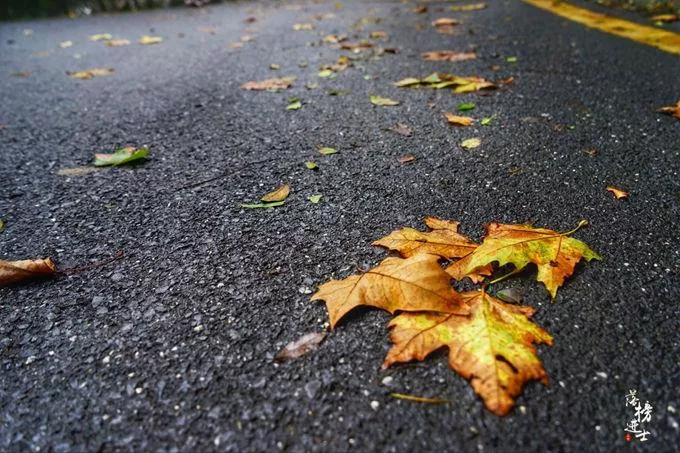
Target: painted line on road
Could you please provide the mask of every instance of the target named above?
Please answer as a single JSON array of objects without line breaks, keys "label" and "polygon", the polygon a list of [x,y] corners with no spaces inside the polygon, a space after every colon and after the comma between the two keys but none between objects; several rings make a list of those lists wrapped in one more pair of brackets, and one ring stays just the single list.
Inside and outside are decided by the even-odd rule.
[{"label": "painted line on road", "polygon": [[552,13],[582,24],[588,27],[655,47],[666,52],[680,55],[680,34],[657,28],[643,25],[570,5],[562,1],[550,0],[521,0],[527,3]]}]

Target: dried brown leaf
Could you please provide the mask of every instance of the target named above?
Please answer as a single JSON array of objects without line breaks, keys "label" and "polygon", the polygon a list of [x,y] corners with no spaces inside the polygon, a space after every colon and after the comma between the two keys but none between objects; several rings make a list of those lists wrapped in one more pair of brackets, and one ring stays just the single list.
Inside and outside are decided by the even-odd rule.
[{"label": "dried brown leaf", "polygon": [[24,260],[12,261],[0,260],[0,286],[3,286],[33,279],[40,277],[50,276],[55,274],[55,266],[51,258],[34,260]]},{"label": "dried brown leaf", "polygon": [[318,347],[321,342],[325,339],[327,333],[309,333],[290,343],[275,356],[274,361],[277,362],[286,362],[300,357],[310,352]]}]

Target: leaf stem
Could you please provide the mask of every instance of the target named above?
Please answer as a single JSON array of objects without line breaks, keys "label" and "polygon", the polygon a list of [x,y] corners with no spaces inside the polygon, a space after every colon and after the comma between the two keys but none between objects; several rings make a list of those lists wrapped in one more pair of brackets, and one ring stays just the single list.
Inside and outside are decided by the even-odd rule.
[{"label": "leaf stem", "polygon": [[515,269],[512,271],[502,276],[495,279],[488,283],[487,287],[491,285],[495,284],[520,272],[524,269],[522,268],[518,269]]},{"label": "leaf stem", "polygon": [[583,218],[575,228],[567,232],[563,233],[560,234],[563,236],[568,236],[574,233],[580,229],[581,228],[589,225],[589,222]]}]

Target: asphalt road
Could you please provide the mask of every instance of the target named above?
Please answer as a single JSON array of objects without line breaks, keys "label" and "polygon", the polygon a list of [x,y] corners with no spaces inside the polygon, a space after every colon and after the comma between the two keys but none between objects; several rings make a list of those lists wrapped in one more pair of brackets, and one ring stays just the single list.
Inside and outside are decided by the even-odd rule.
[{"label": "asphalt road", "polygon": [[[0,217],[7,223],[0,235],[0,259],[52,256],[62,269],[92,264],[124,253],[116,262],[50,280],[0,290],[0,450],[5,451],[503,451],[674,451],[679,435],[680,177],[680,121],[654,111],[680,99],[680,58],[653,48],[588,29],[517,1],[494,2],[484,11],[451,14],[444,3],[430,2],[427,14],[414,14],[410,2],[345,2],[343,10],[327,3],[242,3],[204,8],[0,24]],[[420,227],[427,214],[462,221],[462,232],[479,240],[485,222],[533,222],[538,226],[567,231],[586,218],[592,226],[575,234],[605,258],[579,268],[552,303],[531,272],[499,285],[524,290],[526,303],[538,309],[535,320],[555,337],[555,346],[538,348],[552,384],[529,383],[511,414],[501,419],[487,411],[468,383],[448,369],[444,352],[422,363],[379,370],[388,347],[386,312],[363,310],[343,321],[316,352],[284,365],[271,363],[280,348],[305,333],[324,330],[327,317],[323,304],[309,302],[309,293],[326,280],[350,275],[356,266],[376,265],[386,254],[369,243],[402,226]],[[359,61],[332,80],[317,77],[318,68],[351,53],[320,42],[327,33],[346,33],[354,40],[384,29],[397,53]],[[394,88],[390,82],[437,71],[499,79],[514,77],[514,83],[486,95]],[[65,177],[58,170],[92,165],[92,154],[127,145],[151,147],[151,159],[138,165]],[[624,399],[629,388],[653,405],[649,441],[626,443],[624,430],[632,414]],[[467,101],[477,103],[473,117],[495,117],[490,127],[450,128],[440,113]],[[286,181],[293,191],[285,206],[262,211],[239,208]],[[289,75],[298,77],[292,89],[278,93],[239,90],[244,82]],[[422,61],[422,51],[478,49],[479,59],[455,63]],[[115,68],[113,76],[72,81],[65,72],[97,67]],[[435,33],[429,22],[447,15],[463,21],[452,35]],[[390,392],[445,398],[450,404],[430,405],[392,399]],[[111,33],[134,42],[122,48],[87,40],[94,33]],[[373,107],[367,99],[372,93],[402,101],[398,107]],[[135,42],[144,33],[163,36],[163,43],[145,47]],[[410,138],[384,130],[399,121],[414,129]],[[616,200],[604,187],[612,185],[630,191],[629,200]],[[481,147],[463,151],[460,140],[480,136]],[[303,100],[299,111],[285,110],[290,96]],[[292,25],[314,22],[317,30],[293,32]],[[319,156],[316,146],[337,147],[339,154]],[[403,165],[396,160],[408,152],[418,159]],[[255,37],[240,48],[229,47],[246,35]],[[321,169],[308,171],[303,162],[314,159]],[[317,206],[306,200],[312,194],[324,194]],[[328,96],[330,89],[350,90],[348,95]]]}]

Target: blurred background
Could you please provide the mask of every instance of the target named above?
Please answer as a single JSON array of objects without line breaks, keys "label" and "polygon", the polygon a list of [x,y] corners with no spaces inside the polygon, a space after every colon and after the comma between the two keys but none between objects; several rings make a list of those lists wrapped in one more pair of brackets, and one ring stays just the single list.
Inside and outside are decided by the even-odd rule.
[{"label": "blurred background", "polygon": [[[211,3],[217,3],[230,0],[2,0],[3,5],[0,11],[0,20],[24,19],[57,16],[79,17],[104,12],[127,11],[134,11],[152,8],[165,8],[180,5],[198,7]],[[656,14],[661,13],[672,13],[680,10],[680,0],[588,0],[601,5]],[[413,3],[418,3],[418,0],[413,0]],[[396,2],[401,0],[392,0]],[[558,2],[563,0],[554,0]]]}]

